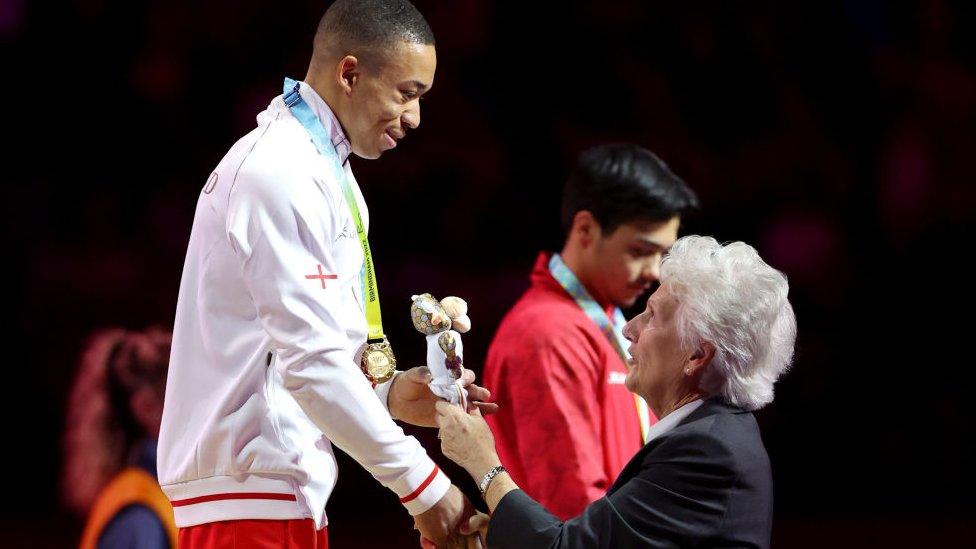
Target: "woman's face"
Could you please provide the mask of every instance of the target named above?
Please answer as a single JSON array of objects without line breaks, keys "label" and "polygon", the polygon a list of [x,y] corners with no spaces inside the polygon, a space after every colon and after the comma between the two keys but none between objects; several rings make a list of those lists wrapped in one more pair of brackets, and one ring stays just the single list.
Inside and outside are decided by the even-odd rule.
[{"label": "woman's face", "polygon": [[628,365],[629,370],[625,383],[629,390],[643,397],[659,417],[664,404],[676,401],[681,397],[687,383],[684,370],[692,353],[682,348],[675,325],[678,302],[669,293],[666,286],[661,285],[649,298],[646,309],[625,326],[623,333],[632,344],[629,349],[632,358]]}]

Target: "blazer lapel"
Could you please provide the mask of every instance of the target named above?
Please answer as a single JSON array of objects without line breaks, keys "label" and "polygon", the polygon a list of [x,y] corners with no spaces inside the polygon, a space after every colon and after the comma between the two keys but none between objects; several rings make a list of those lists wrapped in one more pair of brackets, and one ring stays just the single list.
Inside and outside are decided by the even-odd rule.
[{"label": "blazer lapel", "polygon": [[[669,433],[665,433],[644,445],[631,459],[624,468],[606,494],[611,494],[640,472],[645,457],[650,453],[665,439]],[[707,398],[700,406],[674,427],[674,431],[688,423],[719,413],[737,413],[742,411],[723,402],[719,396]]]}]

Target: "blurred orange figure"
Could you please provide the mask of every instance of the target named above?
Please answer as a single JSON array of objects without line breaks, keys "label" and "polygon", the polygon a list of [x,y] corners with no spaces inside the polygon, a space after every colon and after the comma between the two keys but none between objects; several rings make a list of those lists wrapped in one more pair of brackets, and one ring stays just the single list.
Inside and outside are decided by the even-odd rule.
[{"label": "blurred orange figure", "polygon": [[156,441],[159,432],[172,334],[159,328],[151,328],[143,332],[109,329],[97,332],[91,338],[82,356],[77,376],[71,392],[64,436],[63,492],[66,504],[75,511],[88,517],[80,544],[82,549],[136,547],[142,549],[177,548],[177,539],[172,507],[156,481]]}]

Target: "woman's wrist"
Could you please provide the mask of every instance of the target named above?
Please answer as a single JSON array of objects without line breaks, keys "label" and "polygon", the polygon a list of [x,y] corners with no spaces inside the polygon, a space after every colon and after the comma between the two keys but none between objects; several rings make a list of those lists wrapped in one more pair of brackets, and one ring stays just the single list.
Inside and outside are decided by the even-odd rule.
[{"label": "woman's wrist", "polygon": [[505,473],[506,469],[500,465],[496,465],[490,469],[485,473],[478,483],[479,493],[484,497],[488,488],[496,477],[500,474]]},{"label": "woman's wrist", "polygon": [[505,496],[510,492],[519,488],[511,478],[507,472],[502,472],[496,476],[486,490],[483,498],[489,510],[489,514],[494,513],[498,505]]},{"label": "woman's wrist", "polygon": [[478,483],[492,468],[501,464],[496,452],[492,451],[488,454],[486,454],[484,458],[478,460],[469,467],[466,468],[469,474]]}]

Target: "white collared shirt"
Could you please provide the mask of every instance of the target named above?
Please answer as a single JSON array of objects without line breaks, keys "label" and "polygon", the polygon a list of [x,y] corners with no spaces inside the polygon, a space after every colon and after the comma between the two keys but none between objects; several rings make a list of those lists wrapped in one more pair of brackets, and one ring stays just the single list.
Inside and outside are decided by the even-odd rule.
[{"label": "white collared shirt", "polygon": [[700,398],[683,405],[657,421],[648,431],[647,443],[663,435],[672,430],[683,420],[700,406],[704,401]]},{"label": "white collared shirt", "polygon": [[[174,506],[177,527],[234,519],[313,519],[319,527],[327,523],[324,509],[338,476],[332,444],[336,444],[397,495],[411,514],[422,512],[438,501],[451,485],[414,438],[406,436],[385,409],[385,383],[375,392],[358,367],[367,332],[360,278],[364,255],[342,190],[327,159],[317,152],[308,133],[278,96],[258,118],[258,127],[236,143],[208,178],[199,197],[180,287],[158,452],[159,482]],[[303,82],[299,90],[334,142],[368,231],[368,211],[348,162],[350,145],[329,106]]]}]

